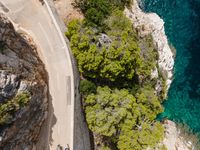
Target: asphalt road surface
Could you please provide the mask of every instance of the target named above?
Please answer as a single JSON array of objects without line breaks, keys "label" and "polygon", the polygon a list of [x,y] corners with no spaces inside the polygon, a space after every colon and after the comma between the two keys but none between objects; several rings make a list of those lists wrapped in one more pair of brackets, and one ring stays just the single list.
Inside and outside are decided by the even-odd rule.
[{"label": "asphalt road surface", "polygon": [[68,51],[66,44],[63,40],[61,33],[55,23],[55,19],[54,21],[49,13],[47,5],[43,5],[37,0],[0,0],[0,10],[6,14],[13,22],[17,24],[17,27],[22,28],[31,35],[35,42],[38,47],[38,51],[40,56],[46,67],[49,77],[49,85],[50,97],[52,102],[52,106],[49,110],[48,120],[44,128],[43,126],[42,137],[40,143],[47,144],[51,150],[55,150],[58,144],[62,145],[63,147],[67,147],[67,144],[69,144],[71,150],[73,149],[73,144],[74,110],[74,99],[73,97],[74,91],[72,66]]}]

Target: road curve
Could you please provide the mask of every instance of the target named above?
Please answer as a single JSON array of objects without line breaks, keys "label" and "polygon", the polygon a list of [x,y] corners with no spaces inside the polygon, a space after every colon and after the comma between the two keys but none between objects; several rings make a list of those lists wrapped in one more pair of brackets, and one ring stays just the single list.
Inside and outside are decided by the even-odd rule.
[{"label": "road curve", "polygon": [[[26,30],[33,38],[39,48],[38,48],[40,56],[46,67],[49,77],[49,86],[50,98],[52,101],[52,108],[49,108],[49,112],[48,119],[45,126],[43,130],[43,137],[40,141],[43,145],[49,143],[48,149],[55,150],[57,145],[59,144],[65,147],[69,144],[71,150],[73,150],[74,116],[74,79],[72,65],[69,52],[63,35],[46,0],[44,6],[37,0],[0,0],[1,4],[0,6],[0,10],[6,14],[17,26],[20,29]],[[46,147],[40,147],[40,149],[46,149]]]}]

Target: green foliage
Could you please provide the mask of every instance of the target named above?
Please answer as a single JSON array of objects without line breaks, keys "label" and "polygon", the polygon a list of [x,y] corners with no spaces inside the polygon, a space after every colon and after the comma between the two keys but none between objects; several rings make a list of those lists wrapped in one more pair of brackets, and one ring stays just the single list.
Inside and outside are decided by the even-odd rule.
[{"label": "green foliage", "polygon": [[133,2],[133,0],[111,0],[112,6],[115,8],[116,7],[120,9],[120,10],[124,10],[125,6],[128,7],[130,7]]},{"label": "green foliage", "polygon": [[132,32],[134,34],[133,32],[132,25],[131,21],[126,17],[125,16],[122,11],[121,11],[117,9],[115,10],[114,10],[110,16],[105,20],[105,24],[106,23],[109,30],[107,30],[107,32],[111,31],[112,36],[113,34],[113,32],[118,32],[116,33],[122,35],[124,34],[119,32],[124,32],[128,34],[127,32]]},{"label": "green foliage", "polygon": [[161,70],[163,69],[158,69],[158,72],[159,78],[161,82],[162,90],[159,94],[160,95],[158,95],[161,100],[162,100],[166,99],[167,91],[167,84],[166,86],[167,74],[168,74],[167,71]]},{"label": "green foliage", "polygon": [[155,121],[156,116],[163,111],[159,98],[155,93],[154,87],[156,82],[150,79],[152,70],[156,67],[158,54],[154,47],[151,35],[140,38],[134,29],[133,29],[131,21],[122,13],[125,6],[130,6],[133,0],[76,0],[76,5],[81,9],[85,16],[85,21],[75,20],[68,24],[68,31],[65,35],[69,38],[72,51],[78,63],[78,67],[79,71],[84,78],[94,81],[82,80],[80,84],[80,90],[84,100],[83,104],[89,129],[98,137],[100,137],[102,142],[98,141],[98,146],[103,150],[115,149],[126,150],[143,150],[148,147],[155,148],[159,142],[163,139],[163,134],[164,130],[160,122]]},{"label": "green foliage", "polygon": [[107,146],[103,145],[100,149],[101,150],[112,150]]},{"label": "green foliage", "polygon": [[157,115],[163,111],[163,109],[161,105],[159,100],[158,99],[157,95],[155,94],[155,90],[150,87],[142,87],[144,88],[140,88],[140,89],[136,95],[137,101],[137,103],[143,106],[145,106],[145,108],[144,113],[147,118],[151,120],[155,119]]},{"label": "green foliage", "polygon": [[86,80],[81,80],[80,83],[80,91],[83,96],[86,96],[92,93],[96,93],[96,85],[90,81]]},{"label": "green foliage", "polygon": [[146,147],[152,147],[152,148],[156,146],[160,140],[162,140],[164,129],[162,125],[158,122],[153,123],[151,124],[147,122],[144,122],[136,128],[132,129],[130,125],[132,123],[130,122],[126,122],[122,127],[121,133],[119,137],[118,146],[119,149],[122,150],[144,150],[148,148]]},{"label": "green foliage", "polygon": [[66,32],[65,35],[70,39],[72,36],[77,35],[80,30],[81,26],[81,21],[76,20],[72,20],[68,25],[67,28],[68,26],[68,31],[70,32]]},{"label": "green foliage", "polygon": [[95,26],[99,26],[103,25],[103,21],[110,13],[111,7],[111,3],[107,0],[75,0],[75,5],[80,8],[83,13],[84,13],[86,22],[88,25]]},{"label": "green foliage", "polygon": [[132,28],[130,20],[124,16],[122,12],[118,10],[119,11],[115,11],[109,19],[105,21],[108,26],[107,35],[108,35],[107,40],[112,41],[109,44],[100,42],[102,35],[97,34],[93,28],[89,27],[85,27],[81,21],[73,21],[69,23],[68,27],[68,31],[66,34],[70,40],[70,44],[74,55],[78,62],[78,66],[79,70],[85,77],[102,79],[102,80],[114,82],[120,79],[124,82],[124,81],[131,80],[138,75],[137,73],[141,65],[140,50],[137,43],[137,35]]},{"label": "green foliage", "polygon": [[141,56],[142,62],[141,66],[138,71],[140,75],[144,78],[147,76],[150,76],[152,71],[156,66],[157,62],[154,60],[158,60],[158,53],[154,46],[152,37],[153,36],[149,35],[142,38],[139,40],[139,44],[141,48]]},{"label": "green foliage", "polygon": [[96,133],[106,136],[111,136],[115,134],[118,129],[119,123],[130,113],[129,110],[132,110],[134,105],[135,99],[131,94],[129,94],[128,90],[119,90],[115,89],[113,92],[110,88],[106,87],[98,87],[97,90],[97,95],[93,94],[89,95],[84,101],[86,106],[85,110],[86,114],[86,118],[90,129]]},{"label": "green foliage", "polygon": [[0,105],[0,125],[9,124],[15,113],[22,107],[26,106],[28,103],[30,99],[30,93],[26,92],[24,92],[17,95],[17,96],[10,100],[5,103],[1,104]]},{"label": "green foliage", "polygon": [[113,143],[117,145],[120,150],[130,150],[134,149],[143,150],[148,146],[153,147],[163,138],[163,129],[162,125],[158,122],[154,121],[156,115],[162,111],[162,108],[157,98],[152,89],[145,87],[147,88],[142,89],[143,93],[138,93],[136,98],[125,89],[120,90],[116,89],[112,90],[108,86],[103,87],[97,87],[97,94],[91,94],[87,96],[84,102],[85,104],[86,119],[89,127],[94,133],[103,136],[111,138]]},{"label": "green foliage", "polygon": [[119,9],[123,10],[125,6],[130,6],[132,2],[132,0],[75,0],[75,1],[74,5],[79,8],[80,8],[83,13],[85,16],[86,23],[91,26],[96,26],[96,27],[105,25],[104,24],[104,20],[110,15],[112,9],[113,10],[115,9]]}]

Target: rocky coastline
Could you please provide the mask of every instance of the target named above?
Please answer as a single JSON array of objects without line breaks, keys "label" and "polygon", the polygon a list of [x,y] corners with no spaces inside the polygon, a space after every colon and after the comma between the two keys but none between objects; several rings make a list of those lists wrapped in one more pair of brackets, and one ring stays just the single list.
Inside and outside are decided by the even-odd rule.
[{"label": "rocky coastline", "polygon": [[198,142],[196,140],[196,139],[195,135],[191,135],[188,133],[183,130],[185,129],[182,129],[176,125],[173,121],[167,120],[165,122],[164,120],[165,133],[165,137],[163,141],[163,143],[166,147],[169,150],[194,150],[195,148],[194,143]]},{"label": "rocky coastline", "polygon": [[[132,21],[134,27],[139,34],[141,38],[145,36],[150,34],[152,36],[154,44],[157,50],[159,55],[158,60],[158,68],[155,68],[155,70],[152,70],[152,78],[158,78],[158,70],[161,70],[164,75],[165,73],[166,83],[167,92],[169,88],[171,83],[172,83],[173,73],[174,59],[174,55],[170,47],[168,42],[167,37],[165,34],[164,26],[164,22],[157,14],[153,13],[146,13],[141,10],[139,6],[139,1],[135,0],[132,2],[134,2],[131,9],[126,8],[125,11],[126,16]],[[162,143],[165,145],[168,150],[188,150],[193,149],[192,145],[194,144],[190,141],[189,141],[184,137],[180,135],[180,130],[174,122],[167,120],[165,120],[163,124],[165,128],[165,135],[164,139]],[[154,90],[158,90],[161,87],[157,86]],[[159,83],[159,78],[158,81]]]},{"label": "rocky coastline", "polygon": [[166,80],[167,90],[168,90],[172,81],[173,71],[174,61],[174,57],[172,52],[169,46],[167,38],[165,34],[164,27],[164,22],[157,14],[153,13],[144,13],[140,8],[138,4],[138,1],[134,0],[134,2],[131,9],[125,9],[125,13],[128,18],[133,22],[134,27],[137,31],[141,37],[143,37],[150,34],[152,36],[154,43],[159,55],[158,64],[159,68],[157,68],[153,71],[155,75],[156,72],[159,72],[155,70],[161,69],[160,70],[165,74]]}]

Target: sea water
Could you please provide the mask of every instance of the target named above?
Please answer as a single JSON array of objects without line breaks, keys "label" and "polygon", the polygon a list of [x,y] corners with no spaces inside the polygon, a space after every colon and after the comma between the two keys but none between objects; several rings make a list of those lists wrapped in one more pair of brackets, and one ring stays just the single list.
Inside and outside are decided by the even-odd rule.
[{"label": "sea water", "polygon": [[165,31],[169,41],[176,49],[176,53],[173,82],[170,88],[168,93],[168,97],[164,104],[165,110],[160,117],[164,118],[168,118],[178,123],[183,123],[187,125],[192,131],[196,133],[200,133],[200,0],[142,0],[142,5],[144,12],[155,12],[164,20],[165,24]]}]

